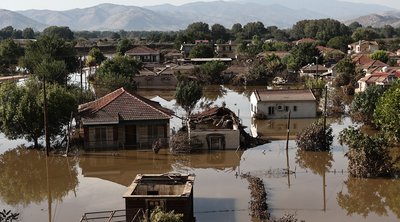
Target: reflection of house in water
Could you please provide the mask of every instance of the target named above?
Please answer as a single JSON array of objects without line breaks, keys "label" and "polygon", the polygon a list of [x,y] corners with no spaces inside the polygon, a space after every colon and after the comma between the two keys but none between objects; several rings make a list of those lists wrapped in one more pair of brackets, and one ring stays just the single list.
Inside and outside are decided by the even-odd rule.
[{"label": "reflection of house in water", "polygon": [[191,131],[190,129],[191,138],[195,141],[197,140],[200,149],[217,150],[233,149],[237,149],[240,145],[240,141],[239,120],[237,116],[230,110],[224,107],[215,107],[198,114],[192,115],[190,118]]},{"label": "reflection of house in water", "polygon": [[[287,119],[262,120],[258,120],[253,118],[251,122],[251,130],[252,136],[265,138],[272,139],[285,139],[287,134]],[[303,129],[307,127],[316,120],[312,118],[308,118],[306,119],[291,119],[290,124],[290,138],[292,139],[296,138],[296,135]]]},{"label": "reflection of house in water", "polygon": [[183,214],[183,221],[188,222],[195,221],[193,209],[193,195],[194,175],[168,174],[139,174],[128,188],[127,192],[123,195],[126,205],[126,221],[133,221],[136,214],[140,209],[151,212],[153,210],[157,207],[161,208],[163,211],[168,212],[173,211],[176,213]]},{"label": "reflection of house in water", "polygon": [[171,118],[172,111],[162,107],[159,103],[152,101],[138,95],[127,92],[124,88],[120,88],[94,101],[79,105],[78,110],[82,125],[84,134],[84,145],[85,149],[98,150],[109,148],[119,148],[126,149],[133,148],[137,149],[142,148],[150,148],[154,141],[160,139],[164,142],[168,142],[169,134],[169,122]]}]

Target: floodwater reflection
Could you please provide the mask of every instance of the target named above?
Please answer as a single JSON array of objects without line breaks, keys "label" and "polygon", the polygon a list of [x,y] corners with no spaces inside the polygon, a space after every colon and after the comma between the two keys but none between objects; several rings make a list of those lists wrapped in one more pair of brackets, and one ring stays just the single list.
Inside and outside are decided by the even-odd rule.
[{"label": "floodwater reflection", "polygon": [[324,174],[331,169],[332,165],[333,161],[334,162],[332,153],[330,152],[314,152],[306,151],[299,149],[298,149],[296,153],[296,155],[295,159],[297,164],[302,168],[309,169],[314,173],[319,175],[323,175]]},{"label": "floodwater reflection", "polygon": [[337,195],[337,199],[339,206],[346,210],[348,215],[358,214],[363,216],[364,218],[373,213],[382,216],[388,216],[389,210],[391,211],[400,219],[400,179],[370,179],[350,178],[350,177],[344,182],[347,188],[347,192],[339,192]]},{"label": "floodwater reflection", "polygon": [[[287,131],[287,119],[281,119],[261,120],[252,118],[251,123],[251,132],[254,137],[258,137],[257,136],[268,139],[286,139]],[[289,139],[295,139],[298,133],[305,128],[312,124],[316,119],[312,118],[308,118],[304,119],[290,119],[290,132]]]},{"label": "floodwater reflection", "polygon": [[75,159],[54,157],[50,157],[46,162],[46,156],[44,152],[29,150],[23,146],[7,151],[0,155],[0,197],[6,204],[14,206],[19,205],[26,206],[32,203],[39,203],[48,199],[50,193],[50,201],[58,200],[62,200],[70,191],[74,191],[78,184],[77,172]]}]

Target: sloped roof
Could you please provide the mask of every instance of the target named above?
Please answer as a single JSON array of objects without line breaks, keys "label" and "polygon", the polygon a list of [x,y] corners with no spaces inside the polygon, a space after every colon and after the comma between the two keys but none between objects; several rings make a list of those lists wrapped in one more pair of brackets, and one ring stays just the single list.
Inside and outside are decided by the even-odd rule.
[{"label": "sloped roof", "polygon": [[254,92],[256,97],[258,101],[271,102],[293,101],[316,101],[315,97],[310,89],[295,89],[291,90],[255,90]]},{"label": "sloped roof", "polygon": [[127,92],[124,88],[120,88],[94,101],[79,105],[78,112],[82,119],[83,125],[98,124],[117,124],[121,121],[144,120],[159,120],[170,119],[173,113],[171,110],[164,108],[158,103],[132,93]]},{"label": "sloped roof", "polygon": [[326,66],[321,65],[317,64],[319,65],[307,65],[302,68],[302,71],[305,72],[316,72],[318,68],[318,72],[323,72],[328,71],[328,68],[324,67]]},{"label": "sloped roof", "polygon": [[311,38],[304,38],[300,39],[296,41],[293,41],[297,44],[306,43],[312,43],[316,42],[316,40]]},{"label": "sloped roof", "polygon": [[124,54],[129,55],[140,55],[155,54],[159,54],[160,52],[150,48],[146,46],[139,46],[134,48],[133,48],[129,50]]}]

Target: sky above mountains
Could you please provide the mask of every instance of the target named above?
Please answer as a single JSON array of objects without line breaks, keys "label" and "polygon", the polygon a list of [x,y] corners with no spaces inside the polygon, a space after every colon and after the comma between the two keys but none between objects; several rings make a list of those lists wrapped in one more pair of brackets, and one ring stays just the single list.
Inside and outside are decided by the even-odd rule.
[{"label": "sky above mountains", "polygon": [[[167,3],[175,5],[179,5],[187,3],[199,1],[199,0],[134,0],[61,0],[57,1],[51,0],[42,0],[38,1],[34,0],[0,0],[0,9],[6,9],[16,11],[16,10],[37,9],[64,10],[76,8],[83,8],[92,6],[97,5],[103,3],[109,3],[125,5],[142,6],[148,6],[152,5],[165,4]],[[400,0],[347,0],[345,1],[352,2],[367,3],[385,5],[393,8],[400,9]],[[213,0],[200,0],[202,1],[215,1]],[[265,0],[266,4],[269,0]],[[302,1],[300,0],[292,0],[295,1]]]}]

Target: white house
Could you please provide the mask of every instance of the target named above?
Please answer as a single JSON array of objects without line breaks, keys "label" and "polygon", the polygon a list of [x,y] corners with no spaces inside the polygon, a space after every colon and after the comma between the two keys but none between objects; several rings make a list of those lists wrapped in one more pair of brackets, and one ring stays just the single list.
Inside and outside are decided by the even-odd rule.
[{"label": "white house", "polygon": [[310,89],[304,89],[300,90],[254,90],[250,97],[251,109],[251,113],[252,117],[259,118],[276,119],[287,118],[288,114],[288,111],[291,111],[291,118],[315,118],[317,109],[317,102],[315,97]]}]

